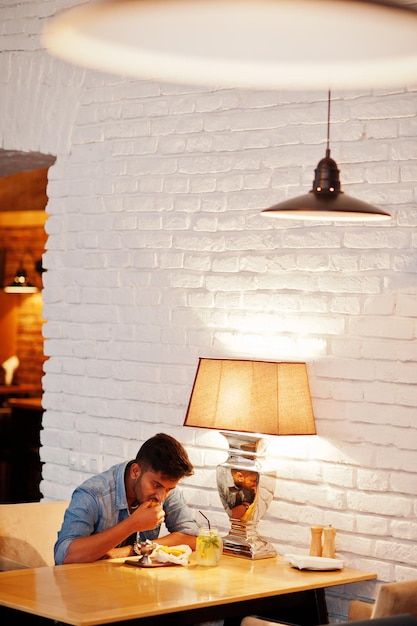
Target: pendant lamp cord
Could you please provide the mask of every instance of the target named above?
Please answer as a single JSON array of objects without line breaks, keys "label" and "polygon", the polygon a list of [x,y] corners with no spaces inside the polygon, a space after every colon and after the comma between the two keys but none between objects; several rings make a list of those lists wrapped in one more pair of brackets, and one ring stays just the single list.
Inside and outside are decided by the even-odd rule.
[{"label": "pendant lamp cord", "polygon": [[329,88],[328,95],[328,105],[327,126],[327,143],[326,154],[326,158],[330,158],[330,150],[329,146],[330,136],[330,115],[331,95],[331,91]]}]

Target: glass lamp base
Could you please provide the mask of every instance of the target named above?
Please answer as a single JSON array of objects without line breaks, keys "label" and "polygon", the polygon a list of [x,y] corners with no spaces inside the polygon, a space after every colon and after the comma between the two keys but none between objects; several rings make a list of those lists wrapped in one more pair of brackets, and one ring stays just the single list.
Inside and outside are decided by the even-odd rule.
[{"label": "glass lamp base", "polygon": [[258,535],[257,528],[258,521],[262,518],[274,496],[276,474],[268,469],[264,457],[266,449],[266,443],[260,436],[252,434],[221,431],[229,443],[229,456],[226,462],[217,467],[217,485],[221,501],[230,519],[231,529],[228,535],[223,538],[223,553],[251,559],[259,559],[272,557],[276,555],[276,550],[271,544]]},{"label": "glass lamp base", "polygon": [[249,523],[242,523],[231,520],[232,526],[231,530],[227,536],[223,538],[223,553],[239,557],[253,559],[253,560],[274,557],[277,553],[274,546],[258,535],[255,528]]}]

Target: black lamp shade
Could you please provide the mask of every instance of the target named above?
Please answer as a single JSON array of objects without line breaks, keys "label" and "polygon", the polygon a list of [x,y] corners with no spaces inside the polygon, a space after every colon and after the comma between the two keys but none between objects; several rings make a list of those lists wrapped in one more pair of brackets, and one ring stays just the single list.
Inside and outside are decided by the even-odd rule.
[{"label": "black lamp shade", "polygon": [[315,177],[311,191],[304,195],[284,201],[262,211],[262,215],[287,219],[310,220],[354,221],[380,221],[390,219],[390,215],[382,210],[367,203],[344,194],[341,190],[339,171],[336,163],[330,156],[330,150],[326,149],[326,157],[319,162],[315,171]]},{"label": "black lamp shade", "polygon": [[3,288],[6,293],[23,294],[34,293],[38,292],[38,288],[27,280],[26,270],[22,266],[18,268],[18,269],[12,283],[11,283]]}]

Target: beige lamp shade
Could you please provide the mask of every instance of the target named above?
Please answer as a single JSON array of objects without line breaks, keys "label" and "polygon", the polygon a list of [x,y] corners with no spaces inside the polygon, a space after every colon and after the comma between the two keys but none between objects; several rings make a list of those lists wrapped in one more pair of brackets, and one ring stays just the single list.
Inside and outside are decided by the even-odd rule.
[{"label": "beige lamp shade", "polygon": [[302,363],[200,358],[198,367],[184,425],[213,429],[275,435],[311,435],[316,433],[306,365]]}]

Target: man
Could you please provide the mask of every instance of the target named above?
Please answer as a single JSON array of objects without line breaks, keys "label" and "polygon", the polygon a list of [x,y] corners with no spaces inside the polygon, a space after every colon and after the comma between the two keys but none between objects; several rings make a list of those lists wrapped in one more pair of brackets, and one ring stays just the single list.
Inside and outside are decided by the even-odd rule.
[{"label": "man", "polygon": [[[169,435],[160,433],[146,441],[139,450],[135,460],[118,464],[103,472],[88,479],[74,491],[55,545],[54,554],[56,564],[90,562],[103,558],[132,556],[134,543],[139,532],[140,541],[157,540],[159,544],[168,545],[188,544],[194,551],[198,527],[177,485],[181,478],[193,475],[193,467],[183,446]],[[160,526],[164,522],[169,534],[159,538]]]}]

